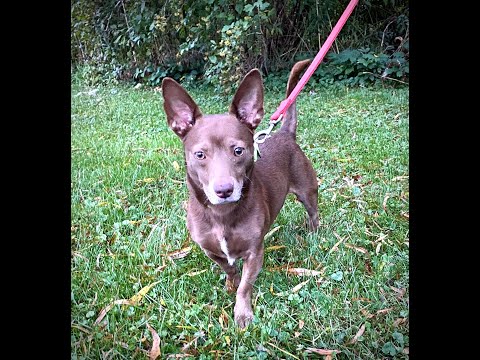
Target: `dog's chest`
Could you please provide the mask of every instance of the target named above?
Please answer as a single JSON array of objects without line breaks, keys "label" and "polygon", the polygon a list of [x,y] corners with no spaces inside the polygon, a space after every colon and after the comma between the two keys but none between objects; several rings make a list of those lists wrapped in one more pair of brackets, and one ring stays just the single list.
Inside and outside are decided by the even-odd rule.
[{"label": "dog's chest", "polygon": [[215,224],[207,229],[195,222],[191,222],[189,229],[193,240],[205,251],[207,251],[227,260],[230,265],[233,265],[236,259],[243,257],[249,248],[249,244],[248,237],[245,237],[245,232],[239,231],[241,229],[232,229],[220,224]]},{"label": "dog's chest", "polygon": [[220,248],[220,250],[227,259],[228,263],[233,266],[237,255],[231,245],[230,246],[231,250],[229,250],[229,245],[227,239],[232,239],[232,235],[226,233],[225,228],[221,226],[214,226],[212,229],[212,242],[217,243]]}]

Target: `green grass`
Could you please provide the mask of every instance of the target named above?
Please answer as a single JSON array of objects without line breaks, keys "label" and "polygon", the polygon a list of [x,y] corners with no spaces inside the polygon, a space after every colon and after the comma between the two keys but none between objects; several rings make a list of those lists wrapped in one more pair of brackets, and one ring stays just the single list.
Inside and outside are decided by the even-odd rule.
[{"label": "green grass", "polygon": [[[266,251],[264,266],[255,284],[253,298],[255,319],[245,331],[238,330],[233,321],[234,297],[224,291],[224,275],[189,238],[185,224],[186,213],[183,207],[187,197],[181,141],[167,127],[160,93],[147,89],[136,90],[123,86],[100,87],[94,95],[86,94],[92,89],[73,83],[72,90],[71,144],[72,167],[71,172],[71,347],[72,359],[146,359],[153,342],[147,323],[159,334],[162,360],[172,354],[190,354],[199,359],[324,358],[306,351],[310,348],[340,350],[332,359],[357,359],[408,358],[409,276],[409,178],[409,135],[408,88],[392,89],[373,88],[363,89],[326,88],[311,94],[302,91],[297,102],[299,111],[298,142],[312,162],[319,179],[319,205],[320,227],[316,233],[307,232],[305,210],[290,194],[273,227],[279,229],[265,241],[265,247],[286,246]],[[214,96],[209,90],[195,89],[190,92],[205,113],[225,112],[230,100]],[[131,298],[144,287],[158,281],[137,305],[114,305],[98,325],[94,324],[101,311],[115,300]],[[264,128],[282,97],[284,88],[266,92]],[[320,276],[304,277],[287,273],[287,266],[321,271]],[[191,245],[191,251],[184,257],[170,260],[167,254]],[[349,343],[363,324],[366,329],[354,344]],[[298,292],[292,292],[293,287],[307,280]]]}]

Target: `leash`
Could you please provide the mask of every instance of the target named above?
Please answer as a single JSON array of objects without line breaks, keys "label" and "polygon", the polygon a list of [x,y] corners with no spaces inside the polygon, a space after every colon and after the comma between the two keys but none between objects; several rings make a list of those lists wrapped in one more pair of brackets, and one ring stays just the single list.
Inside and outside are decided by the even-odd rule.
[{"label": "leash", "polygon": [[254,160],[256,161],[258,156],[260,156],[258,144],[264,142],[277,123],[280,122],[283,116],[291,105],[296,99],[298,95],[322,61],[328,51],[349,17],[358,3],[358,0],[351,0],[347,7],[341,16],[337,23],[310,65],[309,66],[293,90],[287,98],[281,102],[279,106],[272,116],[271,115],[269,128],[254,135]]}]

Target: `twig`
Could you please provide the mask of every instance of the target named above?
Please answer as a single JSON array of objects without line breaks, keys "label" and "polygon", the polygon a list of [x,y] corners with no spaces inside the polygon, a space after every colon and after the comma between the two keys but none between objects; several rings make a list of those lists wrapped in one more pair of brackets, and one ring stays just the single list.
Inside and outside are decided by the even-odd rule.
[{"label": "twig", "polygon": [[383,32],[382,36],[381,47],[383,47],[384,40],[385,34],[386,31],[389,26],[397,20],[396,19],[392,20],[392,21],[388,23]]},{"label": "twig", "polygon": [[385,76],[381,76],[377,74],[370,72],[362,72],[358,74],[371,74],[382,79],[386,79],[399,82],[404,84],[408,85],[408,83],[397,79],[392,78]]},{"label": "twig", "polygon": [[316,5],[317,21],[317,26],[318,42],[318,48],[321,49],[321,40],[320,33],[319,20],[318,22],[319,17],[318,0],[316,0]]}]

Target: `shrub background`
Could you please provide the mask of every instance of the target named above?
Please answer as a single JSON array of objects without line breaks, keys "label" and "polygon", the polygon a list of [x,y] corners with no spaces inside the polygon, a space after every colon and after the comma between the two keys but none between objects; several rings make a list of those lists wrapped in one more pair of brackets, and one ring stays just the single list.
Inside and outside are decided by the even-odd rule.
[{"label": "shrub background", "polygon": [[[315,56],[349,2],[336,0],[276,1],[185,0],[180,1],[114,0],[96,1],[73,0],[71,10],[71,47],[72,71],[91,84],[128,80],[157,86],[166,75],[185,82],[211,83],[229,94],[246,71],[254,67],[260,68],[265,76],[287,71],[296,60]],[[409,25],[408,1],[391,0],[360,1],[340,33],[315,77],[326,83],[341,82],[350,85],[360,85],[385,80],[408,81]]]}]

